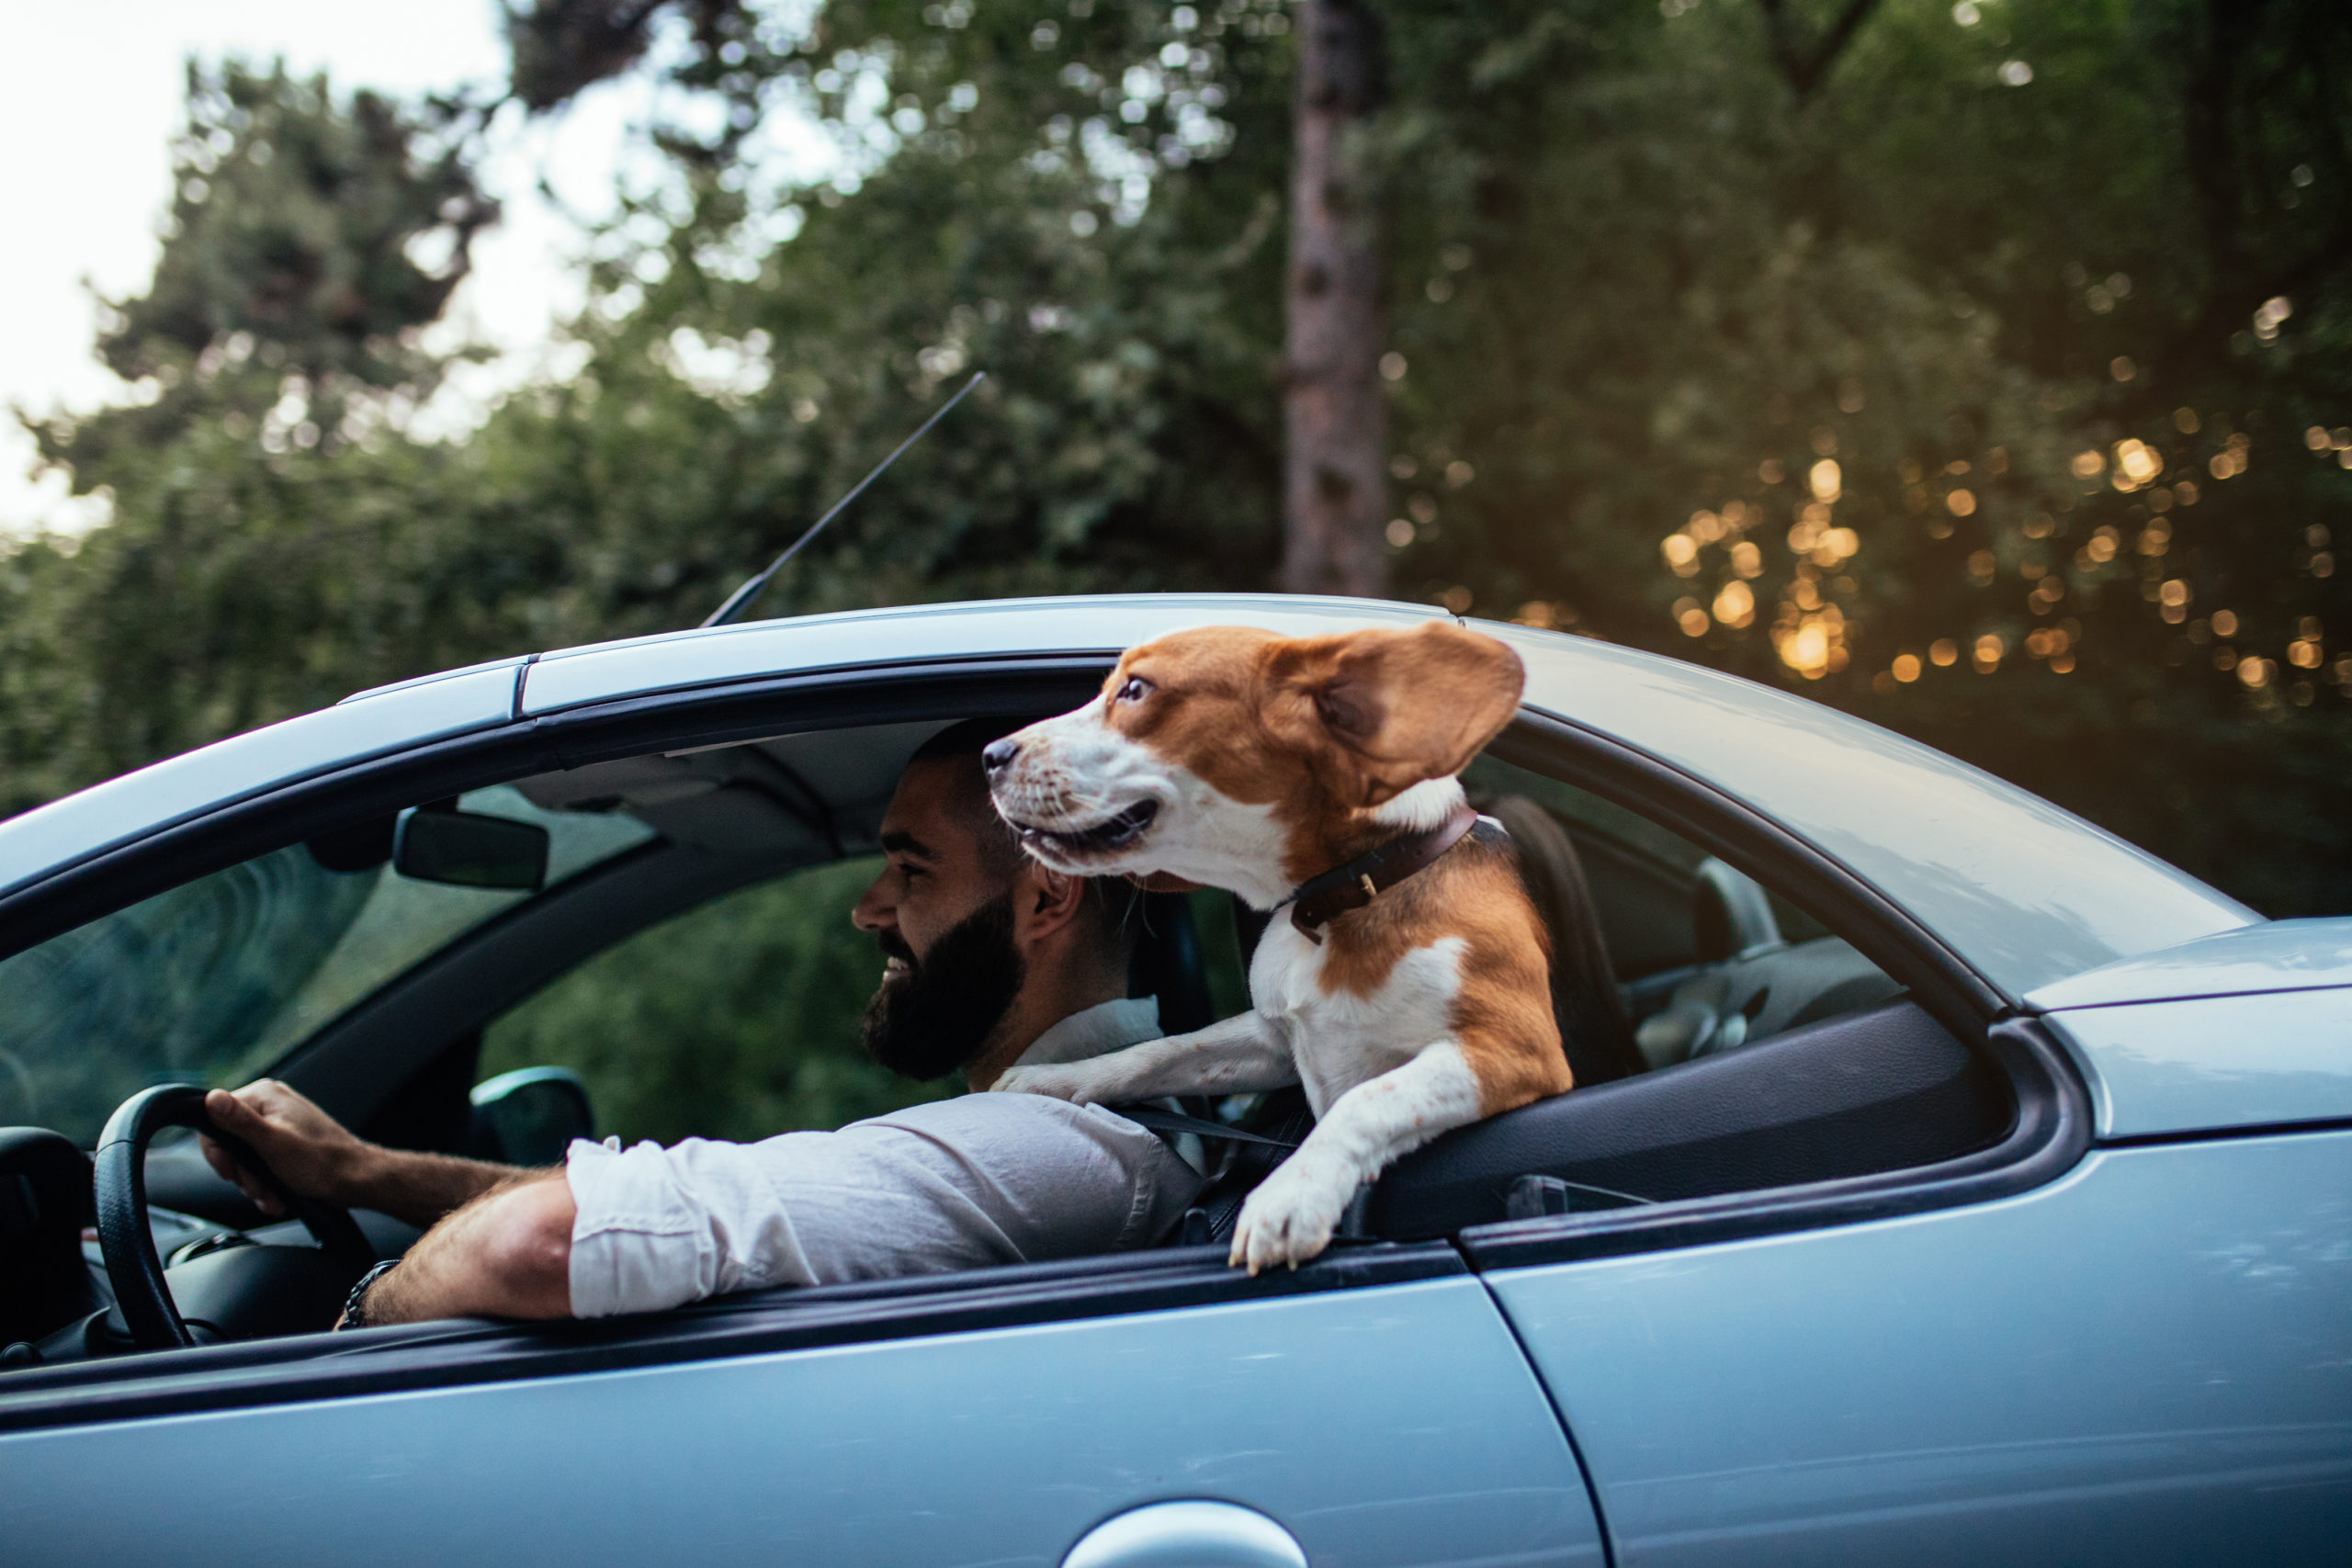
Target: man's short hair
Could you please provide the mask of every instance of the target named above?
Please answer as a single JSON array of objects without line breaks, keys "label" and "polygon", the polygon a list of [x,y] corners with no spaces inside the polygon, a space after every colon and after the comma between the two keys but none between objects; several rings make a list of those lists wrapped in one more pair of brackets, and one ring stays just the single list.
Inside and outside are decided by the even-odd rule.
[{"label": "man's short hair", "polygon": [[[918,746],[909,761],[952,761],[963,763],[955,770],[948,806],[959,823],[978,838],[983,864],[991,875],[1009,880],[1028,859],[1015,833],[996,812],[978,756],[986,746],[1046,716],[975,717],[953,723]],[[1123,877],[1086,878],[1087,903],[1096,919],[1098,933],[1123,953],[1132,952],[1137,922],[1135,918],[1139,891]]]}]

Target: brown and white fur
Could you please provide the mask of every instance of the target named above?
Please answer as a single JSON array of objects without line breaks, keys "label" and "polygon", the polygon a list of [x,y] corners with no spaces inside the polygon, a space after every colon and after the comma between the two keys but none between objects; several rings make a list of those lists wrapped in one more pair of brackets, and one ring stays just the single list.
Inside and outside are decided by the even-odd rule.
[{"label": "brown and white fur", "polygon": [[[1039,861],[1064,873],[1174,879],[1231,890],[1258,910],[1276,908],[1304,882],[1384,842],[1441,824],[1464,797],[1457,775],[1514,713],[1525,678],[1519,658],[1500,642],[1442,621],[1416,627],[1294,639],[1248,628],[1215,627],[1171,634],[1127,651],[1093,702],[1008,737],[985,753],[995,806]],[[1548,935],[1506,847],[1467,837],[1426,869],[1325,926],[1319,945],[1281,914],[1269,923],[1250,968],[1253,1010],[1201,1030],[1077,1063],[1012,1068],[993,1088],[1109,1104],[1186,1093],[1227,1094],[1302,1084],[1317,1122],[1310,1135],[1247,1200],[1232,1243],[1231,1260],[1250,1269],[1303,1262],[1324,1250],[1354,1192],[1396,1158],[1445,1132],[1572,1087],[1548,992]]]}]

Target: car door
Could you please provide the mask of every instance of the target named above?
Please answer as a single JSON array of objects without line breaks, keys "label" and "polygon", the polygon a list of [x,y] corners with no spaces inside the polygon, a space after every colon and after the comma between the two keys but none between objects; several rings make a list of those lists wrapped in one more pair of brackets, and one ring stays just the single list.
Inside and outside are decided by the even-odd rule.
[{"label": "car door", "polygon": [[1855,1224],[1796,1200],[1749,1235],[1713,1245],[1650,1247],[1574,1232],[1575,1222],[1495,1229],[1491,1242],[1464,1238],[1576,1436],[1622,1568],[1726,1563],[2334,1562],[2352,1560],[2352,1129],[2099,1139],[2053,1179],[1978,1200],[1922,1190],[1919,1211]]},{"label": "car door", "polygon": [[[1350,1249],[1280,1280],[1248,1281],[1200,1247],[1089,1267],[1055,1264],[892,1286],[812,1292],[628,1325],[485,1330],[469,1345],[383,1329],[354,1337],[350,1351],[254,1369],[254,1346],[183,1352],[178,1376],[91,1382],[47,1397],[1,1397],[0,1528],[15,1565],[133,1560],[166,1544],[175,1562],[526,1563],[1054,1563],[1103,1520],[1168,1499],[1218,1499],[1271,1518],[1317,1564],[1599,1563],[1599,1532],[1574,1453],[1492,1300],[1448,1247]],[[1121,1550],[1089,1561],[1256,1562],[1266,1556],[1165,1555],[1184,1544],[1148,1517]]]}]

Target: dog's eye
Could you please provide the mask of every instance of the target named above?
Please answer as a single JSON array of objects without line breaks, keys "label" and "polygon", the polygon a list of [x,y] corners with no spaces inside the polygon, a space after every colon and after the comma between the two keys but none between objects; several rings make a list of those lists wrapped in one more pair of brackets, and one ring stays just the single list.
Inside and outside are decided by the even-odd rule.
[{"label": "dog's eye", "polygon": [[1120,702],[1139,702],[1154,688],[1151,682],[1138,676],[1131,676],[1121,685],[1114,699]]}]

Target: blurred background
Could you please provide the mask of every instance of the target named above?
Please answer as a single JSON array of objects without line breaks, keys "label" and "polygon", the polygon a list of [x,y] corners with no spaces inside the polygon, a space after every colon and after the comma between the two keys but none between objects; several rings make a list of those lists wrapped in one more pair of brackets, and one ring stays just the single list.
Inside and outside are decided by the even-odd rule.
[{"label": "blurred background", "polygon": [[2335,565],[2352,492],[2352,31],[2334,0],[439,0],[383,13],[226,0],[17,18],[0,354],[17,415],[0,520],[0,813],[383,682],[495,656],[695,624],[978,367],[991,380],[771,588],[761,615],[1017,593],[1287,587],[1376,592],[1645,647],[1792,688],[1973,759],[2279,916],[2352,910],[2352,649]]}]

